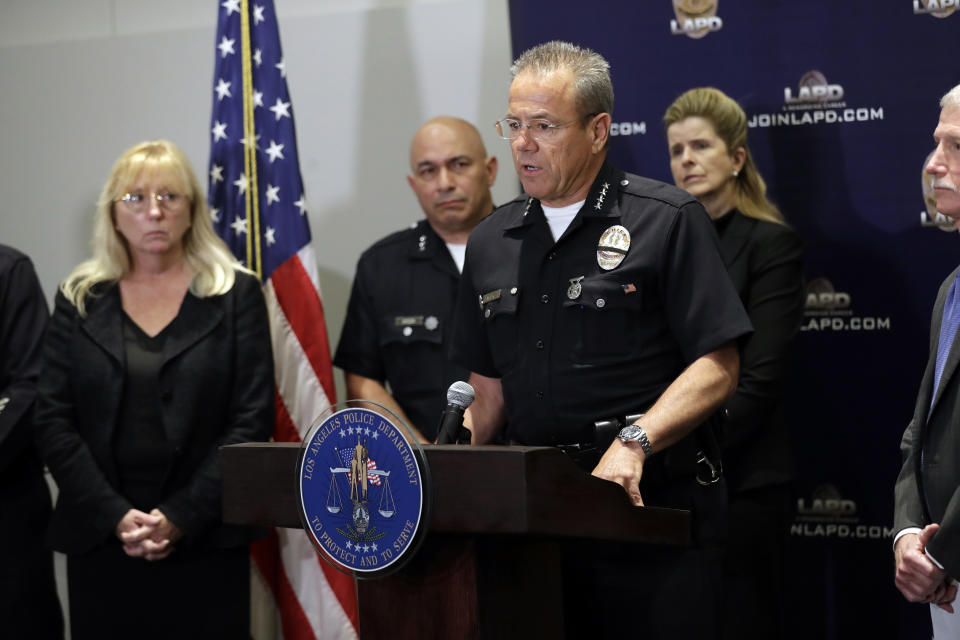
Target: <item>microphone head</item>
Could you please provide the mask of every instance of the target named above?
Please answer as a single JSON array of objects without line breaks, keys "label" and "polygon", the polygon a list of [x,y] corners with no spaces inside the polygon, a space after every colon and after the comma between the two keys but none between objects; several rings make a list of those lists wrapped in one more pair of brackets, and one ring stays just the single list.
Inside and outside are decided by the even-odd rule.
[{"label": "microphone head", "polygon": [[475,396],[475,392],[472,386],[466,382],[462,381],[455,381],[449,388],[447,392],[447,400],[448,404],[453,404],[465,410],[474,400]]}]

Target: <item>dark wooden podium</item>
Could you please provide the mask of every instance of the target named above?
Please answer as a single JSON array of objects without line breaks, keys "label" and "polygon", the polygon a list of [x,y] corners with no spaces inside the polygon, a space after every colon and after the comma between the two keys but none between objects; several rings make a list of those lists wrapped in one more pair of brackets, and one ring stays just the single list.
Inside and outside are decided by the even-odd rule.
[{"label": "dark wooden podium", "polygon": [[[403,569],[385,578],[358,581],[361,639],[436,638],[563,638],[561,555],[563,545],[575,545],[577,539],[590,538],[685,546],[690,540],[690,514],[686,511],[649,507],[633,508],[621,487],[589,476],[554,447],[424,446],[434,491],[428,533],[412,560]],[[223,483],[223,513],[225,522],[300,528],[296,472],[299,445],[290,443],[258,443],[227,446],[220,449]]]}]

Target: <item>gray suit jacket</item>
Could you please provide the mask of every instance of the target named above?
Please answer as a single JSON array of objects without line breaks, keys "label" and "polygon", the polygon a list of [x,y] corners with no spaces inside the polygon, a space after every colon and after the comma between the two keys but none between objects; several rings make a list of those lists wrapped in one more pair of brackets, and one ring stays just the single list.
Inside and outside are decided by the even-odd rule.
[{"label": "gray suit jacket", "polygon": [[928,360],[920,387],[913,417],[904,433],[901,444],[904,461],[895,488],[895,532],[911,526],[920,527],[937,522],[941,527],[927,547],[931,555],[944,566],[952,578],[960,578],[960,374],[957,370],[960,363],[960,331],[955,338],[931,407],[937,350],[945,299],[956,274],[956,269],[943,282],[938,293],[932,315]]}]

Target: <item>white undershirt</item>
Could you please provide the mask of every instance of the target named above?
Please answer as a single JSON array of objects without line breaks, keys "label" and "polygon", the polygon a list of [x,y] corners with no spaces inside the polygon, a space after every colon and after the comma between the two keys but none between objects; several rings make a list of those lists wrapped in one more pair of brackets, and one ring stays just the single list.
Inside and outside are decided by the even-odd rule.
[{"label": "white undershirt", "polygon": [[462,271],[465,259],[466,244],[456,244],[447,242],[446,245],[460,273]]},{"label": "white undershirt", "polygon": [[541,204],[544,213],[553,235],[555,241],[560,238],[585,202],[585,199],[578,202],[564,207],[556,208],[546,206]]}]

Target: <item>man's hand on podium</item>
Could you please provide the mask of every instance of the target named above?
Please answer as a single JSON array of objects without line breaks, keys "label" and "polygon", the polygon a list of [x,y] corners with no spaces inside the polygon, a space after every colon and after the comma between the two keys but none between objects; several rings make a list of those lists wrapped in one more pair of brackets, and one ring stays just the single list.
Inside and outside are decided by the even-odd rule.
[{"label": "man's hand on podium", "polygon": [[606,480],[619,484],[623,487],[634,506],[643,506],[643,502],[639,487],[646,455],[638,442],[631,442],[625,443],[616,437],[613,442],[604,454],[591,475]]}]

